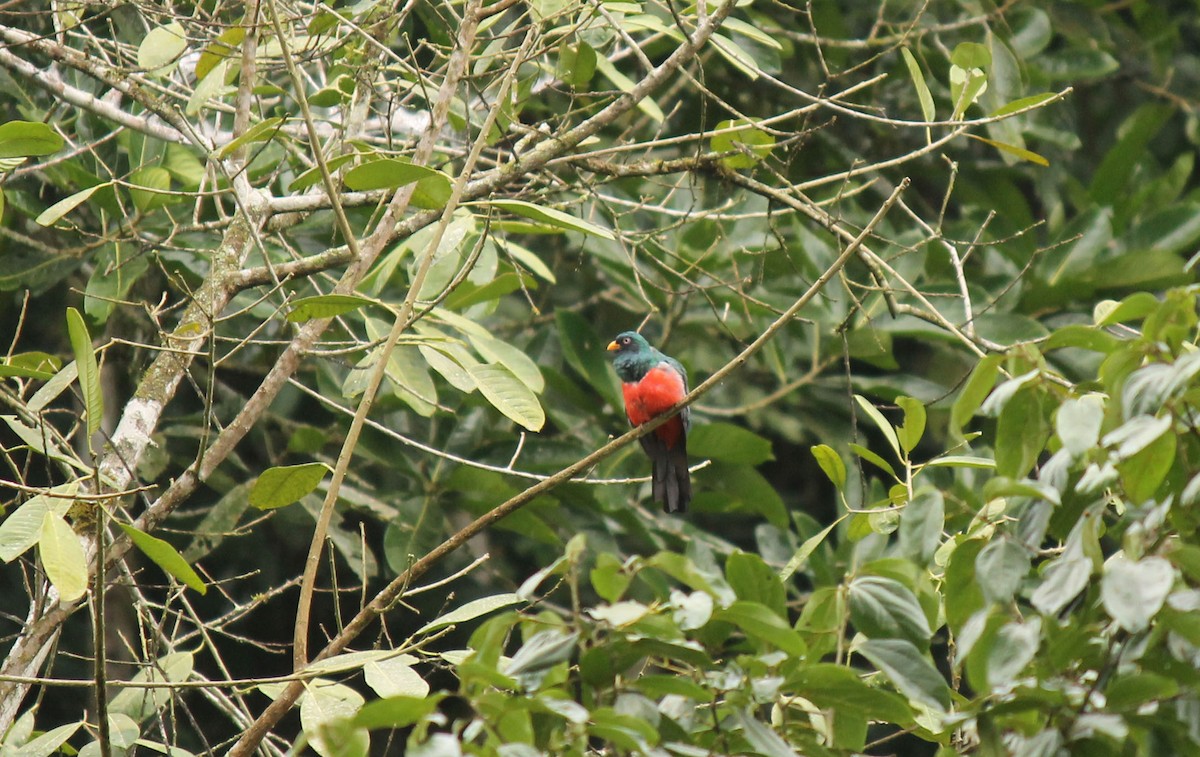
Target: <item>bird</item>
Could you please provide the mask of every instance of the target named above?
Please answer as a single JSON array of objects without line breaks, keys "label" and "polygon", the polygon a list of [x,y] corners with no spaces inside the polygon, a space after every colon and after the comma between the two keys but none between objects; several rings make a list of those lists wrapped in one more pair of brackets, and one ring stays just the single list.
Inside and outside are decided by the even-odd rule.
[{"label": "bird", "polygon": [[[621,382],[626,413],[632,426],[639,426],[661,415],[678,403],[688,392],[686,371],[680,363],[651,346],[641,334],[633,331],[619,333],[606,349],[614,356],[613,365]],[[686,442],[690,424],[690,409],[685,407],[674,417],[639,439],[643,449],[652,462],[652,490],[654,500],[661,503],[666,513],[685,513],[692,496],[687,459]]]}]

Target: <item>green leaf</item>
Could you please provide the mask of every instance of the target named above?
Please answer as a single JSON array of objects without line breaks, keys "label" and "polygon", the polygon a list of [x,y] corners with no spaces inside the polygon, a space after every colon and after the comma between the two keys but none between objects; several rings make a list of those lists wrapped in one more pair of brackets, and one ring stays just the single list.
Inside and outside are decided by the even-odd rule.
[{"label": "green leaf", "polygon": [[1046,615],[1055,615],[1078,595],[1090,582],[1092,571],[1092,561],[1085,557],[1063,554],[1041,570],[1041,581],[1030,597],[1032,605]]},{"label": "green leaf", "polygon": [[823,444],[811,446],[811,452],[822,470],[834,485],[836,489],[840,491],[844,488],[846,481],[846,471],[845,464],[837,453],[830,446]]},{"label": "green leaf", "polygon": [[510,199],[493,199],[485,203],[500,210],[524,217],[553,228],[578,232],[610,240],[615,238],[610,231],[555,209],[523,201]]},{"label": "green leaf", "polygon": [[44,515],[38,540],[39,551],[42,564],[48,578],[58,591],[61,601],[74,602],[86,594],[88,583],[88,568],[85,554],[78,536],[62,516],[48,510]]},{"label": "green leaf", "polygon": [[688,434],[687,445],[689,454],[699,458],[709,458],[735,464],[756,465],[774,459],[770,441],[749,430],[727,423],[715,422],[709,424],[693,427]]},{"label": "green leaf", "polygon": [[780,572],[780,580],[787,581],[797,571],[801,569],[815,550],[843,518],[839,518],[821,531],[805,540],[785,566]]},{"label": "green leaf", "polygon": [[225,29],[214,41],[207,45],[197,61],[195,74],[198,81],[204,80],[213,69],[220,63],[234,58],[238,53],[237,49],[243,41],[246,35],[246,26],[232,26]]},{"label": "green leaf", "polygon": [[[109,709],[110,714],[123,714],[129,716],[136,722],[141,723],[164,708],[177,693],[166,687],[142,688],[132,686],[122,690],[110,700]],[[168,654],[140,667],[130,680],[131,683],[178,683],[189,678],[194,668],[194,656],[189,652],[176,652]]]},{"label": "green leaf", "polygon": [[1165,700],[1173,698],[1179,693],[1180,687],[1176,680],[1159,674],[1146,672],[1121,675],[1110,683],[1105,691],[1105,697],[1107,701],[1107,708],[1117,711],[1132,711],[1149,702]]},{"label": "green leaf", "polygon": [[331,469],[327,464],[318,462],[287,466],[277,466],[269,468],[260,475],[251,489],[248,499],[250,504],[260,509],[273,509],[293,503],[314,491]]},{"label": "green leaf", "polygon": [[54,131],[52,127],[44,123],[15,120],[0,124],[0,159],[49,155],[59,151],[65,144],[65,140]]},{"label": "green leaf", "polygon": [[362,695],[348,686],[318,679],[307,682],[303,698],[300,703],[300,718],[302,727],[311,747],[323,757],[342,757],[335,742],[327,739],[324,727],[337,721],[353,718],[361,708],[365,701]]},{"label": "green leaf", "polygon": [[57,202],[38,215],[35,222],[43,226],[53,226],[62,218],[87,200],[98,190],[108,187],[110,183],[103,183],[83,189]]},{"label": "green leaf", "polygon": [[1137,633],[1146,629],[1154,617],[1161,609],[1174,584],[1175,572],[1170,562],[1164,558],[1153,556],[1137,561],[1131,560],[1123,555],[1118,555],[1107,561],[1101,584],[1101,599],[1106,611],[1122,628],[1131,633]]},{"label": "green leaf", "polygon": [[1057,97],[1057,93],[1047,92],[1016,99],[990,113],[993,118],[1000,118],[1009,115],[1013,113],[1031,108],[1035,108],[1040,105],[1050,101]]},{"label": "green leaf", "polygon": [[506,366],[498,364],[475,364],[463,366],[486,400],[507,417],[530,431],[539,431],[545,423],[545,414],[536,394],[516,377]]},{"label": "green leaf", "polygon": [[727,559],[725,567],[727,581],[739,599],[756,602],[767,607],[786,620],[786,593],[783,584],[776,571],[769,567],[758,555],[735,550]]},{"label": "green leaf", "polygon": [[743,735],[754,749],[755,753],[767,757],[800,757],[785,740],[769,727],[755,718],[747,710],[738,709],[735,714],[737,721],[741,726]]},{"label": "green leaf", "polygon": [[545,670],[569,659],[578,647],[579,631],[567,632],[553,627],[535,634],[524,643],[503,669],[504,674],[510,676],[534,674]]},{"label": "green leaf", "polygon": [[[288,186],[289,192],[296,193],[315,185],[323,180],[323,176],[319,166],[315,166],[299,174]],[[335,176],[337,170],[358,158],[358,154],[352,152],[329,158],[326,162],[326,169]]]},{"label": "green leaf", "polygon": [[300,323],[322,318],[330,318],[353,311],[365,305],[376,302],[369,298],[356,295],[336,294],[325,294],[300,298],[292,302],[293,307],[286,316],[287,322]]},{"label": "green leaf", "polygon": [[914,497],[906,504],[900,520],[899,533],[899,544],[901,551],[919,564],[926,564],[932,559],[935,552],[940,545],[945,518],[945,507],[942,493],[937,489],[922,486],[916,493]]},{"label": "green leaf", "polygon": [[396,696],[369,702],[359,710],[351,722],[358,727],[371,729],[392,728],[404,728],[419,722],[435,711],[444,694],[436,693],[427,697]]},{"label": "green leaf", "polygon": [[423,635],[443,627],[469,621],[481,616],[525,601],[517,593],[507,593],[482,598],[471,601],[424,625],[417,631],[415,635]]},{"label": "green leaf", "polygon": [[448,193],[451,189],[452,182],[449,176],[439,171],[398,158],[385,158],[371,161],[355,167],[346,172],[343,179],[347,187],[357,191],[367,191],[379,189],[394,189],[423,180],[429,180],[429,188],[435,184],[443,184]]},{"label": "green leaf", "polygon": [[992,64],[991,50],[985,45],[972,42],[962,42],[957,45],[951,55],[951,63],[963,69],[976,68],[986,70],[990,68]]},{"label": "green leaf", "polygon": [[1135,169],[1141,162],[1151,141],[1175,112],[1171,106],[1155,102],[1138,108],[1123,122],[1117,132],[1121,136],[1105,155],[1092,178],[1089,194],[1094,202],[1101,205],[1111,205],[1117,202],[1122,191],[1132,176]]},{"label": "green leaf", "polygon": [[899,639],[870,639],[859,648],[859,653],[870,661],[890,679],[902,693],[910,699],[935,709],[945,711],[949,709],[951,701],[950,689],[936,668],[918,650],[910,641]]},{"label": "green leaf", "polygon": [[104,414],[102,389],[100,381],[100,372],[87,327],[82,315],[74,307],[69,307],[66,314],[69,337],[75,355],[81,392],[83,396],[87,423],[86,427],[90,446],[90,437],[99,430]]},{"label": "green leaf", "polygon": [[152,76],[161,77],[170,73],[174,64],[187,48],[187,40],[183,26],[176,21],[164,26],[156,27],[148,33],[139,46],[137,54],[138,67]]},{"label": "green leaf", "polygon": [[284,117],[272,117],[263,120],[248,129],[240,136],[234,139],[216,151],[214,158],[219,159],[224,159],[239,149],[252,143],[268,141],[273,138],[285,121]]},{"label": "green leaf", "polygon": [[207,586],[190,565],[170,543],[141,531],[129,525],[118,522],[117,524],[130,538],[138,548],[142,552],[164,571],[201,595],[207,594]]},{"label": "green leaf", "polygon": [[851,442],[848,446],[853,452],[861,458],[875,465],[888,473],[894,478],[898,479],[892,466],[885,460],[877,454],[870,450],[860,445]]},{"label": "green leaf", "polygon": [[906,452],[911,452],[920,441],[924,433],[926,422],[926,411],[924,405],[919,401],[910,397],[902,396],[895,400],[896,404],[904,411],[904,420],[902,424],[896,431],[899,442]]},{"label": "green leaf", "polygon": [[1025,622],[1005,624],[996,635],[987,656],[987,681],[993,688],[1007,687],[1014,683],[1020,674],[1036,655],[1042,637],[1042,618],[1035,615]]},{"label": "green leaf", "polygon": [[954,403],[951,410],[951,428],[959,432],[975,414],[991,391],[999,374],[999,368],[1004,356],[999,354],[990,354],[982,359],[976,364]]},{"label": "green leaf", "polygon": [[850,583],[848,594],[851,620],[858,630],[870,638],[901,638],[922,646],[927,645],[932,634],[926,616],[913,592],[905,585],[893,579],[880,576],[860,576]]},{"label": "green leaf", "polygon": [[712,615],[714,619],[731,623],[750,636],[768,643],[772,646],[797,657],[804,657],[807,648],[803,640],[784,619],[767,607],[756,602],[737,600],[727,608],[718,611]]},{"label": "green leaf", "polygon": [[924,120],[932,122],[935,118],[935,110],[933,98],[918,62],[912,52],[907,48],[901,48],[901,53],[916,91]]},{"label": "green leaf", "polygon": [[174,198],[170,195],[162,192],[169,190],[171,177],[169,172],[164,168],[157,166],[149,166],[133,173],[129,178],[130,188],[130,193],[136,208],[143,212],[147,212],[172,202]]},{"label": "green leaf", "polygon": [[410,655],[400,655],[388,658],[369,661],[363,666],[365,681],[378,696],[383,697],[405,696],[412,697],[423,697],[428,695],[430,688],[421,675],[411,668],[418,662],[417,658]]},{"label": "green leaf", "polygon": [[576,44],[572,45],[564,41],[559,48],[559,56],[556,71],[557,77],[576,89],[586,86],[594,76],[597,66],[597,55],[595,49],[585,42],[581,41]]},{"label": "green leaf", "polygon": [[1082,397],[1066,399],[1059,407],[1055,420],[1056,431],[1065,448],[1074,457],[1079,457],[1097,444],[1104,417],[1105,401],[1104,396],[1097,394],[1089,394]]},{"label": "green leaf", "polygon": [[60,747],[74,734],[83,723],[77,722],[57,727],[40,735],[21,746],[15,748],[5,744],[5,757],[47,757],[59,751]]},{"label": "green leaf", "polygon": [[978,135],[968,134],[967,136],[984,143],[1000,151],[1014,156],[1022,160],[1033,163],[1040,166],[1047,167],[1051,164],[1048,159],[1041,155],[1025,148],[1018,146],[986,138]]},{"label": "green leaf", "polygon": [[1093,311],[1093,318],[1095,325],[1100,327],[1141,320],[1159,308],[1161,303],[1155,295],[1148,292],[1138,292],[1128,296],[1118,303],[1111,300],[1105,300],[1097,303]]},{"label": "green leaf", "polygon": [[1031,559],[1030,552],[1023,546],[1012,539],[997,537],[984,546],[976,559],[976,570],[977,582],[986,601],[1003,604],[1011,601],[1029,571]]},{"label": "green leaf", "polygon": [[894,693],[870,686],[860,678],[860,672],[850,668],[830,663],[814,663],[802,667],[788,681],[789,688],[794,687],[797,693],[815,704],[822,710],[832,713],[836,719],[838,712],[848,712],[861,717],[893,724],[903,727],[913,720],[913,712],[906,702]]},{"label": "green leaf", "polygon": [[976,68],[965,69],[952,65],[949,78],[950,84],[951,100],[954,105],[951,120],[958,120],[964,115],[968,107],[974,103],[986,90],[988,86],[988,79],[986,74],[983,70]]},{"label": "green leaf", "polygon": [[997,424],[995,448],[997,474],[1016,479],[1024,477],[1031,469],[1044,448],[1048,432],[1047,424],[1043,412],[1042,393],[1036,388],[1026,388],[1017,392],[1004,406],[1000,412]]},{"label": "green leaf", "polygon": [[753,122],[745,119],[732,119],[719,122],[716,126],[716,133],[711,139],[711,150],[720,153],[735,153],[722,158],[723,165],[734,170],[751,168],[769,155],[775,143],[775,138],[763,130],[754,127]]},{"label": "green leaf", "polygon": [[855,394],[855,399],[858,405],[862,410],[874,423],[881,431],[898,458],[903,459],[899,442],[893,427],[873,404],[863,396]]},{"label": "green leaf", "polygon": [[52,513],[62,518],[74,502],[69,496],[78,491],[79,481],[74,481],[51,488],[51,494],[40,494],[32,497],[13,511],[9,512],[0,524],[0,561],[10,562],[38,543],[46,514]]}]

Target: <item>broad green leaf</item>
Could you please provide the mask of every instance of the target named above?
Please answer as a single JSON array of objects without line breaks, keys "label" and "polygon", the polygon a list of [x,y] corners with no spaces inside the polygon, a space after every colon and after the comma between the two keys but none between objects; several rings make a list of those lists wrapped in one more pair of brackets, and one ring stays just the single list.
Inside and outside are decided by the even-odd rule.
[{"label": "broad green leaf", "polygon": [[1009,623],[1004,625],[995,636],[987,656],[987,678],[990,685],[995,688],[1011,686],[1037,653],[1042,634],[1042,618],[1036,615],[1021,623]]},{"label": "broad green leaf", "polygon": [[305,692],[300,704],[300,718],[302,727],[311,747],[323,757],[340,757],[341,753],[335,744],[328,742],[323,731],[323,726],[339,720],[353,718],[361,708],[365,701],[361,694],[348,686],[319,679],[306,682]]},{"label": "broad green leaf", "polygon": [[922,486],[905,506],[901,516],[899,528],[899,544],[901,551],[919,564],[928,564],[941,543],[943,527],[945,520],[945,505],[942,493],[936,488]]},{"label": "broad green leaf", "polygon": [[217,159],[224,159],[239,149],[252,143],[269,141],[278,133],[285,120],[283,117],[272,117],[263,120],[246,130],[243,134],[221,147],[213,156]]},{"label": "broad green leaf", "polygon": [[1030,570],[1031,554],[1027,548],[1009,538],[994,538],[980,551],[976,561],[976,570],[977,582],[987,602],[1004,603],[1010,602]]},{"label": "broad green leaf", "polygon": [[766,642],[774,647],[797,657],[803,657],[806,653],[806,646],[803,640],[783,618],[762,604],[739,599],[726,608],[718,611],[712,615],[714,619],[732,623],[749,636]]},{"label": "broad green leaf", "polygon": [[281,507],[297,501],[314,491],[331,469],[326,463],[316,462],[289,466],[277,466],[267,469],[258,477],[250,491],[248,498],[250,504],[260,509],[271,509]]},{"label": "broad green leaf", "polygon": [[452,182],[449,176],[439,171],[398,158],[384,158],[371,161],[355,167],[346,172],[343,179],[347,187],[357,191],[366,191],[386,188],[393,189],[426,179],[445,185],[447,192],[451,187]]},{"label": "broad green leaf", "polygon": [[995,469],[995,461],[988,458],[974,456],[956,455],[948,455],[939,457],[924,463],[922,467],[955,467],[985,469]]},{"label": "broad green leaf", "polygon": [[754,126],[752,122],[745,119],[732,119],[719,122],[716,126],[716,133],[711,139],[711,150],[720,153],[735,153],[722,158],[723,165],[734,170],[751,168],[769,155],[775,143],[775,138],[766,132]]},{"label": "broad green leaf", "polygon": [[95,267],[87,283],[84,302],[84,313],[92,324],[104,325],[119,301],[126,300],[130,289],[150,268],[149,256],[136,252],[133,246],[114,242],[106,246],[95,259]]},{"label": "broad green leaf", "polygon": [[782,618],[786,619],[786,590],[776,571],[771,568],[756,554],[735,551],[727,558],[725,568],[727,581],[739,599],[756,602],[770,609]]},{"label": "broad green leaf", "polygon": [[477,364],[464,367],[484,397],[497,409],[507,417],[530,431],[539,431],[545,423],[545,415],[537,396],[506,367],[499,364]]},{"label": "broad green leaf", "polygon": [[1171,416],[1156,417],[1151,415],[1137,415],[1104,436],[1101,442],[1106,447],[1115,447],[1114,454],[1119,459],[1127,459],[1146,448],[1171,429]]},{"label": "broad green leaf", "polygon": [[965,69],[976,68],[986,70],[992,66],[992,53],[986,45],[972,42],[962,42],[957,45],[951,55],[951,62],[958,67]]},{"label": "broad green leaf", "polygon": [[1154,673],[1146,672],[1121,675],[1107,685],[1105,693],[1108,708],[1117,711],[1132,711],[1149,702],[1171,699],[1177,696],[1180,690],[1180,684],[1175,679]]},{"label": "broad green leaf", "polygon": [[805,540],[792,557],[780,572],[780,580],[788,581],[794,573],[802,568],[812,554],[820,545],[832,530],[841,522],[842,518],[839,518],[821,531]]},{"label": "broad green leaf", "polygon": [[212,98],[225,95],[235,90],[225,83],[230,60],[220,60],[209,73],[196,86],[185,107],[185,115],[194,116],[204,109]]},{"label": "broad green leaf", "polygon": [[67,325],[72,348],[75,355],[81,391],[87,418],[87,432],[89,437],[97,432],[103,419],[103,396],[100,380],[100,372],[86,324],[81,313],[70,306],[67,310]]},{"label": "broad green leaf", "polygon": [[164,168],[159,166],[148,166],[133,173],[129,178],[130,188],[130,194],[137,209],[143,212],[147,212],[172,202],[175,198],[163,192],[170,189],[171,174]]},{"label": "broad green leaf", "polygon": [[871,402],[864,397],[856,394],[855,399],[859,407],[872,421],[882,433],[898,458],[903,459],[898,439],[894,428]]},{"label": "broad green leaf", "polygon": [[[322,181],[323,177],[319,166],[315,166],[298,175],[288,186],[289,192],[299,192],[317,184]],[[359,157],[357,153],[347,153],[329,158],[326,162],[326,168],[336,177],[336,171],[345,165],[355,160]]]},{"label": "broad green leaf", "polygon": [[761,72],[760,66],[751,54],[743,47],[728,37],[719,33],[714,33],[711,38],[710,44],[728,63],[752,81],[757,80]]},{"label": "broad green leaf", "polygon": [[58,591],[62,602],[73,602],[84,596],[88,586],[88,569],[86,557],[78,536],[62,516],[48,510],[44,515],[38,539],[39,552],[42,564],[47,576]]},{"label": "broad green leaf", "polygon": [[896,429],[897,438],[903,448],[907,452],[911,452],[920,441],[924,433],[926,422],[926,411],[924,405],[918,400],[904,396],[896,398],[896,404],[904,411],[904,419],[902,425]]},{"label": "broad green leaf", "polygon": [[372,729],[387,728],[404,728],[422,720],[436,709],[444,694],[436,693],[423,698],[400,696],[374,700],[362,707],[352,721],[355,726]]},{"label": "broad green leaf", "polygon": [[372,304],[376,301],[369,298],[356,295],[336,294],[326,294],[300,298],[292,302],[292,308],[288,313],[286,317],[289,322],[300,323],[321,318],[330,318],[353,311],[365,305]]},{"label": "broad green leaf", "polygon": [[1036,107],[1057,97],[1057,93],[1046,92],[1017,99],[1008,103],[992,112],[991,117],[999,118],[1020,111]]},{"label": "broad green leaf", "polygon": [[1056,431],[1065,448],[1075,457],[1082,455],[1098,442],[1104,415],[1105,401],[1103,396],[1098,394],[1089,394],[1082,397],[1066,399],[1059,407],[1055,420]]},{"label": "broad green leaf", "polygon": [[160,77],[169,74],[174,64],[187,48],[187,40],[183,26],[176,21],[166,25],[154,28],[148,33],[139,46],[137,54],[138,67],[152,76]]},{"label": "broad green leaf", "polygon": [[949,709],[951,701],[951,692],[945,681],[935,667],[911,642],[901,639],[870,639],[859,647],[858,651],[884,673],[901,692],[910,699],[937,710],[945,711]]},{"label": "broad green leaf", "polygon": [[554,627],[535,634],[525,642],[504,667],[504,674],[510,676],[518,676],[538,673],[567,660],[574,654],[578,646],[579,631],[567,632]]},{"label": "broad green leaf", "polygon": [[951,408],[951,427],[953,431],[959,432],[979,409],[985,399],[991,392],[996,380],[1003,357],[999,354],[990,354],[979,361],[972,370],[967,380]]},{"label": "broad green leaf", "polygon": [[811,446],[811,452],[822,470],[834,485],[836,489],[840,491],[844,488],[846,481],[846,471],[845,464],[837,453],[830,446],[823,444]]},{"label": "broad green leaf", "polygon": [[1174,113],[1174,109],[1164,103],[1154,102],[1138,108],[1123,122],[1117,132],[1120,137],[1104,156],[1092,177],[1089,193],[1093,201],[1101,205],[1111,205],[1118,202],[1122,191],[1141,162],[1150,143]]},{"label": "broad green leaf", "polygon": [[999,475],[1017,479],[1024,477],[1031,469],[1044,448],[1049,431],[1048,424],[1044,416],[1042,392],[1035,387],[1018,391],[1004,406],[999,415],[996,430],[995,452],[996,456],[996,470]]},{"label": "broad green leaf", "polygon": [[531,219],[537,222],[555,228],[587,234],[610,240],[614,238],[610,231],[556,209],[523,201],[510,199],[493,199],[485,203],[500,210]]},{"label": "broad green leaf", "polygon": [[770,441],[742,427],[722,422],[714,422],[709,424],[694,426],[688,433],[687,445],[689,454],[699,458],[709,458],[735,464],[756,465],[774,459]]},{"label": "broad green leaf", "polygon": [[194,570],[171,544],[126,524],[118,522],[117,524],[130,538],[139,549],[165,572],[174,577],[187,586],[202,595],[206,594],[207,586]]},{"label": "broad green leaf", "polygon": [[65,144],[65,140],[55,132],[51,126],[45,123],[15,120],[0,124],[0,159],[23,157],[33,157],[49,155],[59,151]]},{"label": "broad green leaf", "polygon": [[77,722],[60,726],[41,734],[20,747],[12,748],[6,746],[4,751],[6,757],[48,757],[57,752],[62,745],[74,734],[83,723]]},{"label": "broad green leaf", "polygon": [[909,49],[906,47],[901,49],[901,53],[916,91],[924,120],[932,122],[935,118],[935,108],[933,98],[926,82],[918,61]]},{"label": "broad green leaf", "polygon": [[743,735],[747,741],[754,749],[755,753],[767,757],[799,757],[798,753],[779,735],[744,709],[740,709],[735,712],[737,721],[741,726]]},{"label": "broad green leaf", "polygon": [[597,66],[597,55],[595,49],[586,42],[580,41],[576,44],[569,44],[565,41],[559,47],[559,56],[556,71],[557,77],[574,88],[578,89],[584,87],[593,79]]},{"label": "broad green leaf", "polygon": [[496,611],[525,601],[517,593],[507,593],[482,598],[471,601],[424,625],[415,634],[422,635],[446,626],[466,622]]},{"label": "broad green leaf", "polygon": [[1025,148],[1015,145],[986,138],[978,135],[968,134],[968,136],[986,144],[1000,151],[1014,156],[1022,160],[1033,163],[1040,166],[1047,167],[1051,164],[1048,159],[1041,155]]},{"label": "broad green leaf", "polygon": [[861,717],[882,721],[902,726],[913,720],[913,713],[907,702],[894,693],[868,685],[860,678],[862,672],[849,667],[828,663],[813,663],[799,668],[794,676],[788,677],[789,688],[794,687],[799,695],[811,701],[823,710],[833,712],[835,719],[838,712],[849,712]]},{"label": "broad green leaf", "polygon": [[1162,557],[1153,556],[1137,561],[1131,560],[1123,555],[1116,555],[1107,562],[1101,584],[1101,599],[1106,611],[1122,628],[1131,633],[1137,633],[1146,629],[1162,607],[1174,584],[1175,572],[1170,562]]},{"label": "broad green leaf", "polygon": [[58,357],[40,351],[17,353],[6,359],[0,357],[0,377],[14,377],[33,378],[44,381],[52,379],[57,371],[61,369],[61,361]]},{"label": "broad green leaf", "polygon": [[893,579],[880,576],[861,576],[851,581],[848,592],[850,617],[856,628],[870,638],[900,638],[923,646],[927,645],[932,634],[926,616],[913,592],[905,585]]},{"label": "broad green leaf", "polygon": [[1039,583],[1030,598],[1032,605],[1046,615],[1055,615],[1078,595],[1090,582],[1092,571],[1092,561],[1085,557],[1064,554],[1042,569]]},{"label": "broad green leaf", "polygon": [[238,48],[244,40],[246,33],[246,27],[238,25],[226,28],[215,40],[207,45],[198,59],[195,71],[196,78],[200,81],[204,80],[208,75],[219,63],[235,58],[238,54]]},{"label": "broad green leaf", "polygon": [[52,226],[73,210],[88,200],[98,190],[108,187],[110,183],[103,183],[83,189],[55,203],[36,217],[35,222],[43,226]]},{"label": "broad green leaf", "polygon": [[888,473],[894,478],[898,478],[892,466],[884,459],[874,452],[860,445],[851,442],[848,446],[853,452],[861,458],[875,465]]},{"label": "broad green leaf", "polygon": [[38,542],[45,517],[49,512],[63,518],[75,501],[69,497],[78,491],[79,485],[77,480],[51,488],[50,493],[35,495],[14,510],[10,510],[0,525],[0,560],[10,562],[33,546]]},{"label": "broad green leaf", "polygon": [[366,683],[381,697],[405,696],[424,697],[429,693],[430,688],[421,675],[411,668],[419,661],[411,655],[400,655],[394,657],[369,661],[363,667]]},{"label": "broad green leaf", "polygon": [[957,120],[963,117],[968,107],[974,103],[986,90],[988,86],[987,74],[979,68],[964,69],[952,64],[949,75],[951,99],[954,106],[951,116],[951,120]]}]

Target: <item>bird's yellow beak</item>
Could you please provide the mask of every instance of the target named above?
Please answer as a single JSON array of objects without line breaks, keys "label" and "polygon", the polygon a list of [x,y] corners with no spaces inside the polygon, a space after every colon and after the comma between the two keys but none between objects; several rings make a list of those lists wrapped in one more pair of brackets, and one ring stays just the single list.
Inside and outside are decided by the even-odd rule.
[{"label": "bird's yellow beak", "polygon": [[621,348],[615,340],[610,342],[607,346],[607,351],[616,351]]}]

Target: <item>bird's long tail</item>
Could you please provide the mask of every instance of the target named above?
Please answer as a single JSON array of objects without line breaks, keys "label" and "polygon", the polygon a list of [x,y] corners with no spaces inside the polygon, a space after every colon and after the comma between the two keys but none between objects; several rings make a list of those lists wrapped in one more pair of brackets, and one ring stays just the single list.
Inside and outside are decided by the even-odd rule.
[{"label": "bird's long tail", "polygon": [[653,484],[654,500],[661,502],[666,513],[685,513],[692,497],[685,442],[681,440],[673,448],[662,447],[654,459]]}]

